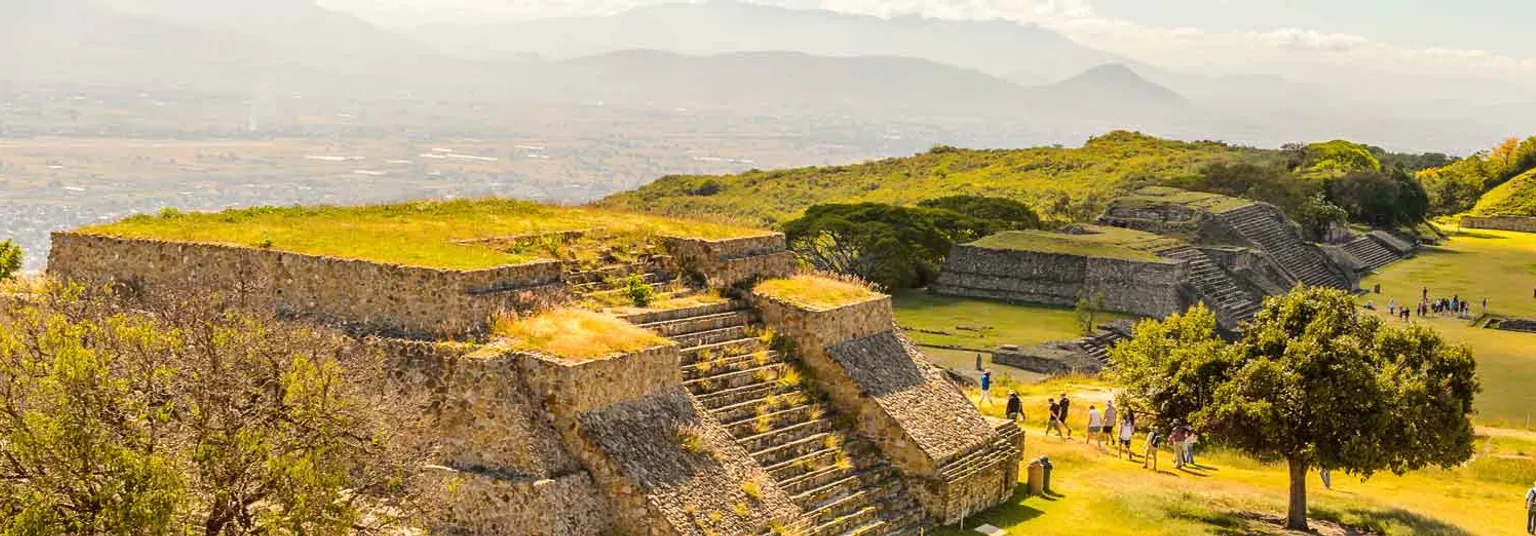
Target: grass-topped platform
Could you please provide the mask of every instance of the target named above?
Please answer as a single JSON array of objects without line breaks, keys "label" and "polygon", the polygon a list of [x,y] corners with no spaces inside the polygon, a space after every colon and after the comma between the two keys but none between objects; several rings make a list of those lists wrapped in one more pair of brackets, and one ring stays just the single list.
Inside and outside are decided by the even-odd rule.
[{"label": "grass-topped platform", "polygon": [[668,344],[667,339],[615,317],[581,309],[565,308],[550,311],[528,317],[498,321],[492,327],[492,335],[504,342],[509,349],[516,351],[535,352],[578,363],[631,353]]},{"label": "grass-topped platform", "polygon": [[169,209],[157,215],[138,215],[110,224],[87,227],[77,231],[84,234],[177,242],[219,244],[438,269],[475,270],[585,254],[606,249],[633,249],[667,236],[713,240],[766,235],[767,231],[699,221],[670,219],[656,216],[583,207],[563,207],[509,199],[486,198],[472,200],[428,201],[362,206],[268,207],[229,210],[215,213],[183,213]]},{"label": "grass-topped platform", "polygon": [[807,309],[824,311],[877,299],[885,296],[864,284],[815,275],[800,275],[789,278],[773,279],[761,282],[753,289],[757,294],[792,304]]},{"label": "grass-topped platform", "polygon": [[1197,210],[1219,213],[1244,207],[1253,203],[1252,201],[1213,193],[1200,192],[1161,186],[1152,186],[1136,190],[1115,200],[1116,205],[1133,207],[1140,206],[1160,206],[1175,205]]},{"label": "grass-topped platform", "polygon": [[1034,230],[1001,232],[965,245],[984,249],[1022,251],[1153,262],[1173,262],[1156,255],[1152,252],[1180,245],[1178,240],[1146,232],[1114,227],[1085,225],[1076,227],[1075,233]]}]

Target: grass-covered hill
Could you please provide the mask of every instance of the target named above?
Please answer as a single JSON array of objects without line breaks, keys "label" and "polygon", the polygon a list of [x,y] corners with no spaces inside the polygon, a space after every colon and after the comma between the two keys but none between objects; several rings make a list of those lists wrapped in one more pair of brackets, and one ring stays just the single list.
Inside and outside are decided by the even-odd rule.
[{"label": "grass-covered hill", "polygon": [[1486,192],[1478,201],[1471,213],[1477,216],[1536,216],[1536,168],[1525,172]]},{"label": "grass-covered hill", "polygon": [[602,206],[642,210],[659,214],[719,217],[768,226],[796,217],[809,206],[825,203],[871,202],[912,204],[925,199],[967,194],[1009,198],[1027,203],[1041,213],[1056,219],[1086,219],[1098,214],[1108,200],[1130,188],[1170,178],[1195,174],[1208,163],[1219,162],[1272,160],[1280,157],[1280,152],[1236,147],[1217,142],[1187,142],[1161,139],[1132,132],[1118,131],[1090,139],[1082,148],[1041,147],[1015,150],[969,150],[941,147],[910,157],[885,159],[853,165],[750,172],[727,176],[669,176],[634,191],[618,193],[600,202]]}]

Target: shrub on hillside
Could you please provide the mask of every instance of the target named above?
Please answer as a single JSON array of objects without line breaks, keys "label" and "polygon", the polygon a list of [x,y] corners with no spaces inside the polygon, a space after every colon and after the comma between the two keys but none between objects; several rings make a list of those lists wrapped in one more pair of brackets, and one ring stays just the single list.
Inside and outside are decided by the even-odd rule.
[{"label": "shrub on hillside", "polygon": [[975,218],[948,210],[919,207],[902,207],[876,203],[818,205],[811,207],[803,217],[787,222],[783,227],[791,249],[819,270],[855,275],[887,289],[911,288],[925,285],[936,278],[949,251],[955,244],[976,239],[1003,229],[1002,223]]},{"label": "shrub on hillside", "polygon": [[925,200],[918,203],[918,207],[948,210],[971,217],[991,221],[1009,230],[1039,229],[1041,225],[1040,218],[1032,208],[1025,204],[1010,199],[969,195],[957,195],[933,199]]},{"label": "shrub on hillside", "polygon": [[23,265],[23,254],[21,248],[11,240],[0,241],[0,281],[5,281],[14,278],[19,275]]},{"label": "shrub on hillside", "polygon": [[1391,227],[1419,222],[1428,214],[1430,203],[1429,197],[1423,186],[1405,173],[1396,170],[1389,172],[1357,172],[1327,181],[1325,187],[1329,201],[1348,212],[1349,220],[1380,227]]},{"label": "shrub on hillside", "polygon": [[0,489],[0,532],[7,534],[346,534],[409,529],[426,504],[417,472],[433,452],[428,433],[418,428],[425,401],[392,394],[381,357],[341,335],[235,311],[208,297],[145,308],[71,288],[49,287],[33,299],[0,304]]},{"label": "shrub on hillside", "polygon": [[1203,167],[1197,175],[1170,180],[1167,185],[1185,189],[1218,194],[1264,202],[1277,206],[1294,217],[1298,208],[1322,189],[1322,185],[1315,181],[1302,180],[1294,174],[1279,166],[1242,163],[1219,163]]}]

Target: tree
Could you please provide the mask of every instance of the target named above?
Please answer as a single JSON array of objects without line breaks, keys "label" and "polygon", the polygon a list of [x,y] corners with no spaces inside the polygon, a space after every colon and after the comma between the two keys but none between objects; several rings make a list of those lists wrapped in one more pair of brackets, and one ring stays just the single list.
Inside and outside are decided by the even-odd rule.
[{"label": "tree", "polygon": [[1104,309],[1104,296],[1102,292],[1085,289],[1079,291],[1076,298],[1074,310],[1076,320],[1084,335],[1092,334],[1097,314]]},{"label": "tree", "polygon": [[1307,200],[1322,190],[1322,185],[1316,181],[1301,180],[1288,170],[1275,166],[1266,166],[1244,163],[1219,163],[1203,167],[1197,175],[1169,181],[1168,185],[1186,189],[1244,198],[1273,204],[1292,215]]},{"label": "tree", "polygon": [[1329,201],[1345,210],[1351,220],[1377,226],[1388,227],[1415,223],[1422,220],[1429,211],[1429,196],[1422,185],[1401,171],[1383,172],[1365,171],[1350,173],[1327,182],[1326,191]]},{"label": "tree", "polygon": [[1338,470],[1365,478],[1384,470],[1398,474],[1432,465],[1451,468],[1472,456],[1472,400],[1478,388],[1473,357],[1465,347],[1448,344],[1430,329],[1416,325],[1398,329],[1359,311],[1351,296],[1337,289],[1299,288],[1288,295],[1269,299],[1238,342],[1229,345],[1215,336],[1215,317],[1201,306],[1185,314],[1139,324],[1133,338],[1110,351],[1115,377],[1127,387],[1124,395],[1133,405],[1155,413],[1161,426],[1178,419],[1193,423],[1216,441],[1263,458],[1284,460],[1289,468],[1290,486],[1287,528],[1306,530],[1306,478],[1312,467]]},{"label": "tree", "polygon": [[1325,235],[1330,227],[1347,224],[1349,214],[1343,209],[1329,202],[1321,193],[1310,198],[1296,210],[1294,218],[1311,240],[1318,240]]},{"label": "tree", "polygon": [[4,281],[15,278],[19,274],[23,264],[23,253],[19,246],[11,240],[0,241],[0,281]]},{"label": "tree", "polygon": [[874,203],[817,205],[807,210],[804,216],[783,225],[790,248],[818,269],[857,276],[888,289],[908,288],[925,285],[936,278],[949,251],[957,243],[973,240],[1005,228],[1001,223],[974,218],[948,210],[917,207],[903,207]]},{"label": "tree", "polygon": [[1023,203],[1010,199],[970,195],[957,195],[940,198],[925,200],[918,203],[918,207],[947,210],[975,218],[989,221],[1001,229],[1013,230],[1036,229],[1041,228],[1041,222],[1037,213],[1029,206]]},{"label": "tree", "polygon": [[0,302],[0,534],[338,534],[383,532],[404,525],[415,508],[416,471],[432,451],[427,435],[415,427],[424,403],[391,394],[379,356],[342,335],[233,311],[213,297],[139,310],[108,295],[55,286],[32,298]]}]

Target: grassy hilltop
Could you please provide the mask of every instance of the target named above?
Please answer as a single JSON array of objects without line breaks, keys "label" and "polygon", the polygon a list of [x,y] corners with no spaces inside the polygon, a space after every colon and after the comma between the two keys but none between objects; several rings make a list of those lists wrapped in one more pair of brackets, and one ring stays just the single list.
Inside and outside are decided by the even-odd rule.
[{"label": "grassy hilltop", "polygon": [[1536,216],[1536,169],[1523,173],[1483,194],[1471,212],[1475,216]]},{"label": "grassy hilltop", "polygon": [[926,199],[965,194],[1010,198],[1029,204],[1039,212],[1058,218],[1091,217],[1109,199],[1133,186],[1170,178],[1193,175],[1209,163],[1265,160],[1279,157],[1278,151],[1241,148],[1215,142],[1189,142],[1166,140],[1131,132],[1118,131],[1090,139],[1082,148],[1041,147],[1011,150],[971,150],[940,147],[911,157],[887,159],[852,165],[749,172],[730,176],[667,176],[641,188],[607,197],[599,205],[671,215],[707,215],[731,217],[750,223],[770,225],[793,218],[812,205],[824,203],[875,202],[907,205]]}]

